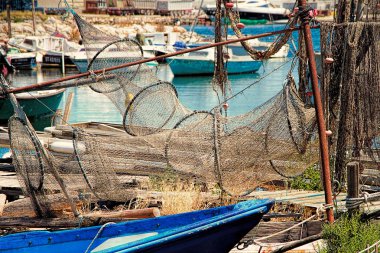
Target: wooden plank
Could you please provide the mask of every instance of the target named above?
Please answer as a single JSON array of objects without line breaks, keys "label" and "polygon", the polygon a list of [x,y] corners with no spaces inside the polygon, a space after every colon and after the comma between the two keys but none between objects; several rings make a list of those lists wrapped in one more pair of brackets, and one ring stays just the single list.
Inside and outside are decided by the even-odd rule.
[{"label": "wooden plank", "polygon": [[8,133],[0,133],[0,147],[4,147],[9,148],[10,146],[9,137]]},{"label": "wooden plank", "polygon": [[6,204],[6,200],[7,198],[5,194],[0,194],[0,216],[2,216],[5,204]]},{"label": "wooden plank", "polygon": [[[323,221],[310,221],[303,224],[303,226],[298,226],[284,233],[275,236],[266,240],[261,241],[264,243],[277,243],[286,242],[294,240],[297,240],[320,233],[322,231],[322,227]],[[291,221],[289,222],[260,222],[260,224],[253,229],[245,236],[243,240],[252,239],[256,239],[270,235],[286,229],[300,222]]]}]

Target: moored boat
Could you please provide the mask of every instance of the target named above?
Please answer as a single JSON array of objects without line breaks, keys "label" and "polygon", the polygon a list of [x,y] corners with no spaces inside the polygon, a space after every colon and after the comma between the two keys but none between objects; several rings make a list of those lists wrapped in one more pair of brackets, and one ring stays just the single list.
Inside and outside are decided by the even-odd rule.
[{"label": "moored boat", "polygon": [[251,200],[232,205],[204,210],[133,221],[86,228],[80,228],[53,232],[43,231],[27,232],[0,237],[0,252],[9,253],[27,252],[32,253],[39,253],[52,252],[56,253],[67,252],[90,252],[95,253],[128,252],[183,253],[197,252],[202,253],[227,253],[240,241],[243,236],[259,223],[263,215],[268,212],[273,204],[272,200],[264,199],[262,200]]},{"label": "moored boat", "polygon": [[36,53],[14,53],[10,54],[7,54],[7,58],[10,63],[10,64],[14,66],[16,70],[27,70],[34,69],[38,66],[37,65]]},{"label": "moored boat", "polygon": [[72,42],[66,40],[65,38],[52,36],[16,36],[18,37],[11,38],[8,43],[12,46],[24,51],[29,52],[38,52],[41,56],[40,62],[42,67],[55,67],[62,66],[62,59],[64,56],[64,61],[65,67],[75,67],[75,64],[71,61],[70,57],[66,55],[66,53],[79,51],[81,47],[79,44]]},{"label": "moored boat", "polygon": [[[172,71],[174,75],[191,75],[195,74],[202,75],[212,75],[214,72],[214,67],[215,63],[214,58],[214,48],[209,48],[202,50],[196,51],[181,55],[169,58],[168,61],[170,65]],[[257,60],[253,60],[251,57],[246,54],[239,55],[235,54],[233,50],[229,49],[225,57],[228,57],[228,61],[225,65],[228,73],[231,74],[247,73],[251,73],[255,72],[259,70],[263,62]]]},{"label": "moored boat", "polygon": [[[91,49],[87,49],[83,48],[78,52],[72,52],[67,54],[70,58],[71,60],[76,66],[79,71],[79,72],[84,73],[88,71],[88,64],[89,66],[88,60],[88,56],[86,52],[86,50],[90,50],[91,51]],[[127,54],[123,55],[122,54],[114,56],[113,61],[114,61],[114,65],[119,65],[121,60],[124,64],[123,59],[129,56]],[[145,64],[150,67],[154,67],[158,66],[158,65],[157,61],[152,61]],[[147,54],[143,54],[145,58],[150,58],[155,56],[153,55]],[[93,52],[97,52],[98,49],[94,48]]]},{"label": "moored boat", "polygon": [[[51,119],[57,109],[58,109],[64,93],[65,89],[55,89],[57,90],[41,91],[37,91],[17,94],[16,97],[32,124],[37,130],[41,130],[45,127],[51,125]],[[13,115],[14,111],[11,102],[7,99],[0,99],[0,124],[7,124],[9,118]]]},{"label": "moored boat", "polygon": [[[234,0],[234,9],[237,10],[241,19],[245,19],[247,24],[247,20],[255,20],[261,23],[265,21],[269,21],[284,20],[288,19],[287,16],[290,12],[288,9],[276,7],[266,0],[257,0],[253,1],[249,0],[238,0],[235,2]],[[211,16],[215,16],[216,4],[206,4],[203,8],[206,14]]]}]

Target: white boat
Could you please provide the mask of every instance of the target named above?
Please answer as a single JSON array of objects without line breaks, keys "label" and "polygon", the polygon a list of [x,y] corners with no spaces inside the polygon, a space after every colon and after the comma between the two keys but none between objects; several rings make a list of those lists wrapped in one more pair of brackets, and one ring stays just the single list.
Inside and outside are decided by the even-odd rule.
[{"label": "white boat", "polygon": [[43,67],[56,66],[62,66],[62,57],[64,56],[65,67],[75,67],[74,63],[70,59],[67,53],[80,51],[79,50],[83,47],[76,43],[68,41],[64,38],[51,36],[17,36],[10,39],[8,44],[14,47],[18,48],[23,51],[30,52],[38,52],[37,60],[40,62]]},{"label": "white boat", "polygon": [[[159,56],[176,51],[175,45],[179,38],[178,33],[174,32],[158,32],[154,33],[145,33],[143,34],[144,38],[142,46],[143,51],[144,55],[145,58],[149,58],[157,56]],[[135,39],[135,36],[130,36],[131,39]],[[165,62],[165,59],[162,59],[161,62]]]},{"label": "white boat", "polygon": [[12,65],[13,65],[16,70],[26,70],[35,69],[37,66],[37,62],[36,53],[9,53],[6,55],[8,62]]},{"label": "white boat", "polygon": [[[214,67],[215,63],[214,58],[215,52],[215,48],[207,48],[209,49],[200,50],[177,56],[171,57],[167,60],[169,64],[174,75],[212,75],[214,72]],[[229,59],[226,65],[227,72],[230,74],[247,73],[251,73],[255,72],[259,70],[263,62],[257,60],[253,60],[244,50],[245,54],[237,52],[230,47],[229,46],[228,53],[225,57]]]},{"label": "white boat", "polygon": [[[260,51],[264,51],[265,50],[273,44],[273,42],[267,42],[261,41],[258,39],[253,39],[248,41],[248,43],[255,49]],[[277,53],[273,54],[270,58],[286,58],[288,55],[290,47],[289,44],[284,44]]]},{"label": "white boat", "polygon": [[[236,0],[238,1],[233,1],[234,5],[234,9],[238,11],[241,19],[256,20],[262,20],[273,21],[287,19],[287,15],[291,12],[287,9],[279,7],[276,7],[267,0]],[[206,4],[203,8],[206,14],[211,16],[215,16],[216,4]]]}]

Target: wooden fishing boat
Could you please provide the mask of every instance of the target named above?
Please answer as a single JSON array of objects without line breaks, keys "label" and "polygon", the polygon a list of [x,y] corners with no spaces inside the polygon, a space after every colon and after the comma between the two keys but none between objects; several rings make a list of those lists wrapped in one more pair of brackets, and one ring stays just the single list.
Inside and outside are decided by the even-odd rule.
[{"label": "wooden fishing boat", "polygon": [[[32,124],[37,130],[41,130],[45,127],[51,125],[51,119],[55,111],[59,108],[65,89],[55,89],[57,90],[42,91],[38,91],[26,93],[21,93],[16,95],[19,102]],[[10,101],[6,99],[0,99],[0,124],[7,124],[9,118],[13,115],[14,111],[12,105]]]},{"label": "wooden fishing boat", "polygon": [[78,44],[67,40],[65,38],[53,36],[17,36],[10,39],[8,43],[12,46],[18,48],[23,51],[30,52],[38,52],[40,55],[38,60],[42,67],[57,67],[62,66],[62,57],[64,57],[64,61],[65,67],[76,67],[69,57],[66,53],[79,51],[83,47]]},{"label": "wooden fishing boat", "polygon": [[[214,54],[215,48],[210,48],[206,49],[192,52],[182,55],[171,57],[167,60],[169,63],[172,71],[174,75],[213,75],[215,63],[214,58],[215,52]],[[225,56],[227,59],[228,57],[228,62],[225,66],[229,74],[250,73],[257,72],[260,68],[263,62],[256,60],[252,60],[251,56],[245,55],[236,55],[230,48]]]},{"label": "wooden fishing boat", "polygon": [[229,252],[241,239],[247,233],[258,224],[264,214],[274,205],[272,200],[264,199],[246,201],[233,205],[173,215],[146,219],[107,225],[52,232],[42,231],[27,232],[0,237],[0,252],[7,253],[27,252],[32,253],[39,253],[52,252],[56,253],[67,252],[90,252],[94,253],[107,252],[153,252],[157,253],[162,252],[169,253],[174,252],[178,253],[197,252],[218,253]]},{"label": "wooden fishing boat", "polygon": [[[89,51],[97,52],[98,48],[94,48],[94,49],[90,48],[84,49],[84,48],[80,50],[81,51],[67,53],[67,54],[70,58],[70,59],[76,66],[79,71],[79,72],[84,73],[88,71],[88,60],[86,50]],[[128,52],[124,54],[114,55],[113,62],[114,65],[120,64],[120,61],[123,61],[124,58],[128,56]],[[146,65],[153,68],[153,67],[157,67],[158,65],[157,61],[154,61],[146,63]],[[146,58],[150,58],[155,56],[151,54],[144,54],[145,59]]]},{"label": "wooden fishing boat", "polygon": [[27,70],[34,69],[38,66],[37,65],[36,53],[15,53],[9,54],[8,52],[7,57],[8,61],[14,66],[16,70]]}]

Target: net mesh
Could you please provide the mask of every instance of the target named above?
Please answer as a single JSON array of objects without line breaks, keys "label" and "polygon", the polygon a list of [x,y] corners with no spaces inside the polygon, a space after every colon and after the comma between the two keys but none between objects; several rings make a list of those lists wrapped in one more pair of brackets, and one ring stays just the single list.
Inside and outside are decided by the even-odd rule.
[{"label": "net mesh", "polygon": [[[125,183],[124,176],[144,175],[161,177],[168,174],[191,180],[205,182],[233,195],[240,195],[264,182],[274,179],[276,174],[287,177],[299,175],[309,166],[318,160],[318,141],[314,134],[315,122],[314,109],[305,107],[298,95],[293,78],[289,75],[283,85],[283,89],[267,102],[243,115],[228,117],[222,114],[221,104],[208,111],[193,111],[180,104],[175,87],[170,83],[159,81],[152,70],[142,63],[136,66],[112,70],[98,75],[92,74],[94,82],[90,86],[93,90],[108,96],[123,116],[123,124],[126,132],[93,133],[88,130],[76,128],[71,130],[73,137],[73,155],[59,156],[51,153],[42,145],[38,145],[36,149],[50,161],[49,166],[55,169],[64,183],[70,199],[86,197],[103,200],[126,201],[136,193]],[[90,72],[120,64],[135,61],[142,58],[141,48],[136,42],[113,37],[101,32],[74,13],[74,17],[79,28],[87,53]],[[30,179],[38,178],[41,164],[36,162],[28,164],[21,163],[25,157],[21,156],[15,159],[22,171],[36,171],[36,175]],[[13,153],[20,149],[29,149],[16,145],[24,136],[21,128],[13,127],[11,138]],[[25,183],[29,178],[21,177],[26,193],[32,191]],[[59,187],[54,187],[55,192],[60,193]],[[49,193],[42,191],[41,196]]]},{"label": "net mesh", "polygon": [[[277,53],[288,41],[291,36],[292,30],[281,35],[277,36],[274,42],[265,50],[260,51],[251,46],[248,41],[242,41],[241,44],[253,59],[269,59],[273,55]],[[222,0],[225,7],[226,13],[230,21],[232,30],[237,37],[240,38],[244,37],[240,27],[239,28],[240,18],[238,8],[230,8],[225,5],[230,2],[227,0]],[[296,16],[290,17],[284,29],[294,28],[297,23],[300,12]],[[293,5],[295,6],[297,2]]]},{"label": "net mesh", "polygon": [[379,142],[380,98],[380,88],[379,84],[380,72],[380,26],[379,22],[357,22],[341,24],[321,23],[321,37],[323,68],[323,90],[329,127],[335,134],[332,144],[334,149],[336,159],[335,164],[335,176],[340,182],[344,182],[345,164],[351,159],[362,159],[375,161],[379,166]]}]

